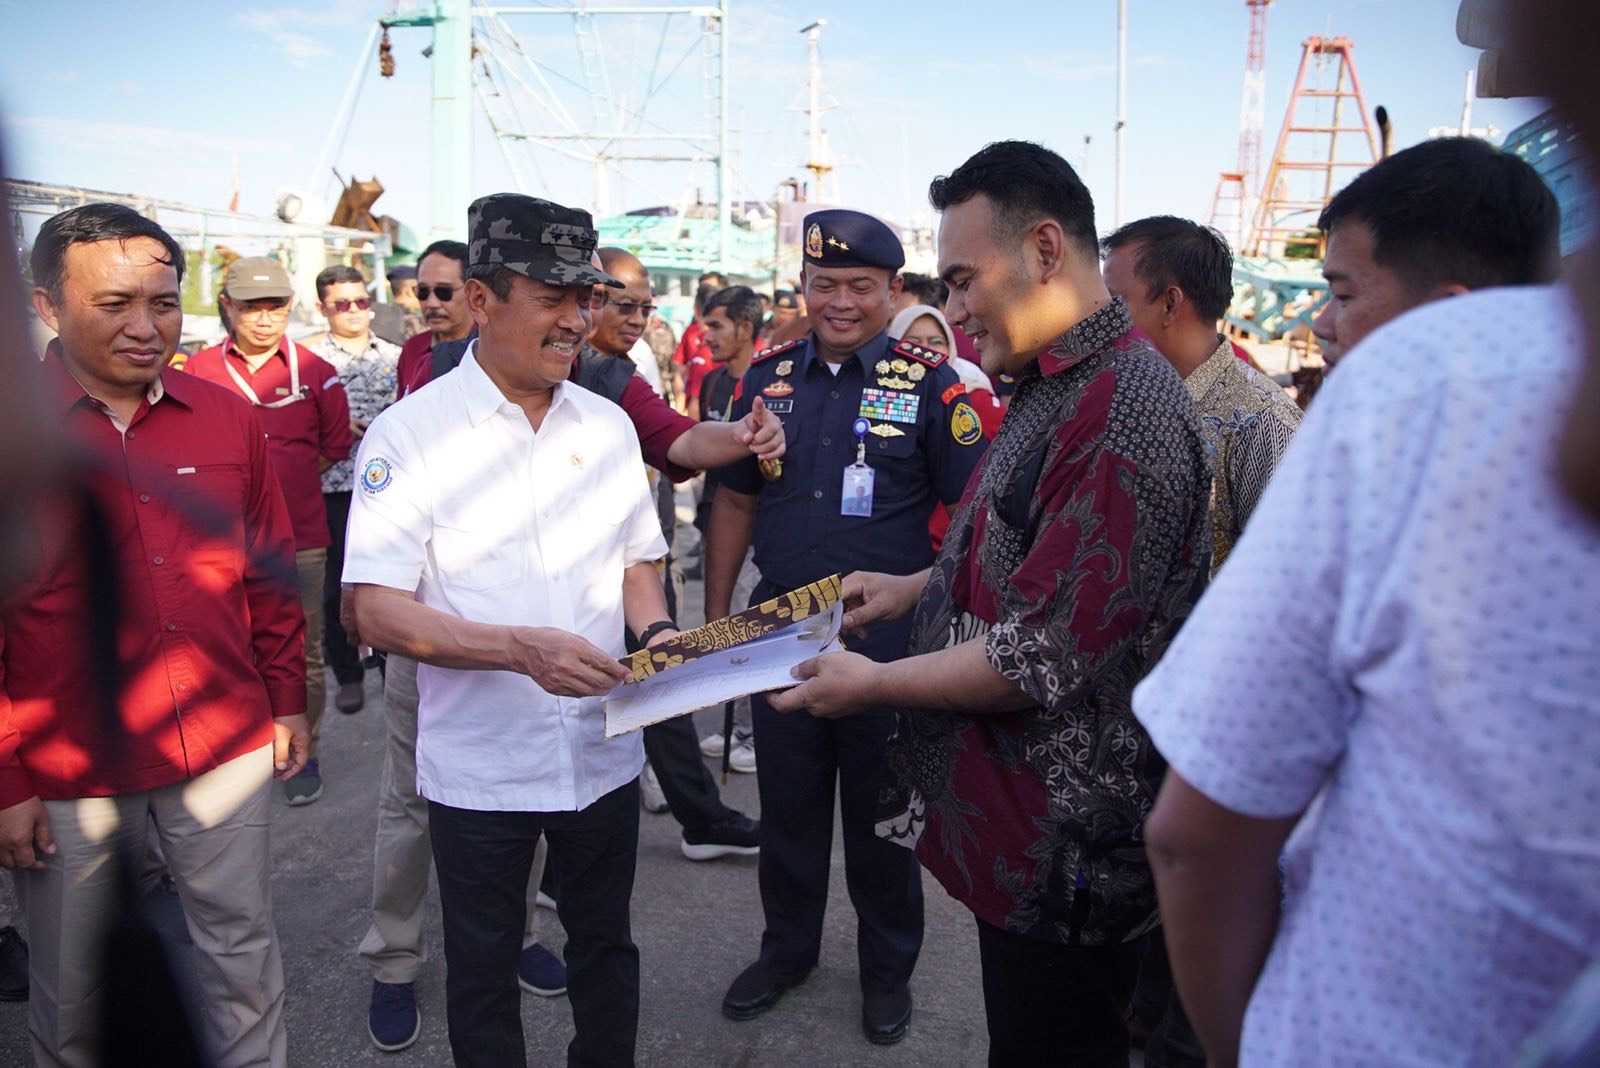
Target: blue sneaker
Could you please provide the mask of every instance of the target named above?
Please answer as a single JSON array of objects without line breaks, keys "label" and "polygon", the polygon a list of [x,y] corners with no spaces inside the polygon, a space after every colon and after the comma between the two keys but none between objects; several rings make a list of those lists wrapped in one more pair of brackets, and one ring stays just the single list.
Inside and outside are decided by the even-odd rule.
[{"label": "blue sneaker", "polygon": [[301,771],[284,783],[287,805],[297,807],[313,803],[322,795],[323,785],[317,758],[311,758]]},{"label": "blue sneaker", "polygon": [[517,968],[518,982],[522,989],[542,997],[557,997],[566,993],[567,983],[567,970],[564,962],[543,946],[536,943],[522,949]]},{"label": "blue sneaker", "polygon": [[420,1035],[420,1017],[413,983],[393,984],[374,980],[369,1011],[369,1034],[378,1049],[387,1052],[400,1051],[412,1045]]}]

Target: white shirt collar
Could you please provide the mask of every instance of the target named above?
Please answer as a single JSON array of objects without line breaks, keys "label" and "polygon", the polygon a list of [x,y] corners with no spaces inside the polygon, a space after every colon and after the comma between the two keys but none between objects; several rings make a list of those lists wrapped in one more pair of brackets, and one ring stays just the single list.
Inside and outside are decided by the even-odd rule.
[{"label": "white shirt collar", "polygon": [[[469,422],[476,427],[505,405],[520,411],[503,393],[480,366],[475,357],[477,338],[470,341],[458,367],[460,387],[466,403]],[[571,416],[582,422],[581,406],[566,403],[569,383],[563,382],[554,386],[549,414],[568,409]]]}]

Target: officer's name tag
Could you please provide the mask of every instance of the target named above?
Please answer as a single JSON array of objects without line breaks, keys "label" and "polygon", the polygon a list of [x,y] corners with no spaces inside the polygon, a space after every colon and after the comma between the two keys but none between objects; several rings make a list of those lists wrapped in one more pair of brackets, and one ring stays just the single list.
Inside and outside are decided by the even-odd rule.
[{"label": "officer's name tag", "polygon": [[847,467],[844,472],[842,489],[841,514],[846,516],[867,517],[872,516],[873,493],[875,473],[871,467],[864,464],[857,463]]},{"label": "officer's name tag", "polygon": [[763,398],[765,408],[772,413],[781,415],[786,414],[791,414],[793,409],[793,398]]}]

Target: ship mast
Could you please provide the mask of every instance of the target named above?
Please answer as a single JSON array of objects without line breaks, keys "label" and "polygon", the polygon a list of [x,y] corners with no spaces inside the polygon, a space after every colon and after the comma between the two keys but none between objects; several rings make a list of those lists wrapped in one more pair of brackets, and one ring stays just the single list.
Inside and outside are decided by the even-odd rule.
[{"label": "ship mast", "polygon": [[829,154],[821,121],[824,108],[821,102],[822,84],[820,49],[820,34],[827,20],[819,19],[800,30],[807,40],[808,62],[808,97],[807,112],[809,129],[807,170],[812,173],[815,198],[826,203],[836,203],[838,199],[837,181],[833,164],[829,160]]}]

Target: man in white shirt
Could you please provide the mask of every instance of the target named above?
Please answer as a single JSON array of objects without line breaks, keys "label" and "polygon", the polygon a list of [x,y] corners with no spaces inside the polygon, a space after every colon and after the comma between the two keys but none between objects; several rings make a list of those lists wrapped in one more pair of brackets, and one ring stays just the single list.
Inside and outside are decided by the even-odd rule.
[{"label": "man in white shirt", "polygon": [[1581,333],[1570,294],[1559,288],[1501,288],[1416,309],[1372,334],[1325,384],[1233,554],[1168,652],[1134,695],[1134,710],[1171,767],[1146,831],[1178,988],[1213,1065],[1503,1065],[1600,948],[1600,773],[1594,745],[1600,702],[1600,532],[1577,515],[1555,484],[1555,441],[1580,361]]},{"label": "man in white shirt", "polygon": [[566,380],[585,334],[591,285],[616,282],[589,264],[596,237],[589,214],[519,195],[497,194],[472,203],[466,296],[479,336],[457,369],[381,414],[362,442],[344,580],[355,585],[355,617],[366,641],[420,661],[417,790],[427,800],[444,918],[449,1029],[455,1063],[462,1066],[522,1064],[525,1059],[516,971],[524,927],[527,879],[541,832],[563,880],[559,914],[569,936],[566,953],[576,1033],[568,1055],[575,1064],[632,1064],[638,1014],[638,955],[628,928],[638,829],[637,780],[644,758],[638,734],[606,740],[600,697],[622,679],[623,625],[649,646],[673,635],[654,562],[666,554],[633,428],[621,409]]}]

